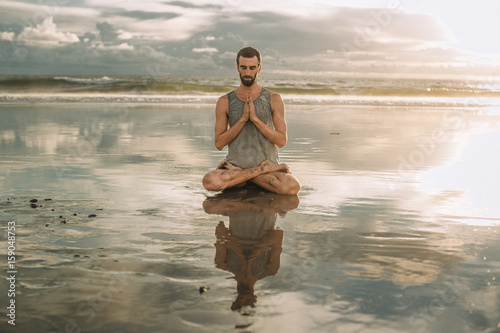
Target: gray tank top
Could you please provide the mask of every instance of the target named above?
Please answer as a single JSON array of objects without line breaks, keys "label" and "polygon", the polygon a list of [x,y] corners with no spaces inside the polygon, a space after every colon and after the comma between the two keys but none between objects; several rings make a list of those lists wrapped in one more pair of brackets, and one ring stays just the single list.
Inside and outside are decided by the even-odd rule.
[{"label": "gray tank top", "polygon": [[[229,145],[226,161],[243,168],[255,167],[265,160],[268,160],[275,164],[279,164],[278,150],[276,145],[266,138],[251,121],[247,121],[238,135]],[[254,101],[255,111],[257,115],[264,123],[273,128],[270,92],[263,88],[261,93],[258,98]],[[234,91],[227,94],[229,105],[229,116],[230,126],[233,126],[241,116],[246,102],[239,99],[236,95]]]}]

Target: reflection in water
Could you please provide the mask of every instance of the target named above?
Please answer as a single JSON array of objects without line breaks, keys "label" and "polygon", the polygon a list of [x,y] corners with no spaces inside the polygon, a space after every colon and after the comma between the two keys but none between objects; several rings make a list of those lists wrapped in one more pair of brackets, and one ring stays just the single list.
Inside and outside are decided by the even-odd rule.
[{"label": "reflection in water", "polygon": [[282,251],[283,237],[283,230],[276,228],[277,214],[283,215],[298,206],[299,200],[298,196],[281,195],[252,188],[222,192],[215,196],[207,198],[202,205],[208,214],[217,214],[229,217],[229,228],[221,220],[216,228],[215,232],[217,239],[215,245],[216,250],[215,263],[217,268],[229,271],[234,274],[234,278],[237,282],[238,297],[232,304],[231,309],[241,311],[244,306],[254,307],[257,297],[254,293],[254,286],[257,281],[266,277],[277,273],[280,266],[280,256]]},{"label": "reflection in water", "polygon": [[[15,220],[21,234],[21,255],[17,264],[22,274],[19,284],[19,322],[26,332],[78,331],[87,332],[229,332],[231,323],[251,321],[254,332],[496,332],[500,326],[500,216],[497,201],[500,193],[498,148],[500,120],[479,110],[463,110],[462,126],[456,126],[457,110],[397,108],[291,106],[288,112],[290,141],[280,155],[282,161],[290,165],[302,184],[300,207],[279,220],[276,216],[296,208],[299,199],[251,190],[233,190],[207,199],[200,179],[227,154],[213,147],[213,110],[132,105],[72,104],[0,104],[0,229],[6,230],[5,221]],[[204,295],[197,294],[198,285],[208,283],[212,291]],[[229,217],[225,222],[216,223],[205,212]],[[237,286],[239,294],[232,307],[240,311],[227,311],[235,297],[228,296]],[[217,224],[216,263],[221,269],[214,269],[214,229]],[[30,199],[38,198],[44,207],[30,208]],[[437,131],[445,134],[438,142],[429,141]],[[7,281],[0,279],[0,290],[8,290]],[[220,278],[230,274],[237,282]],[[5,317],[7,307],[0,309],[0,316]],[[252,317],[242,315],[251,307]],[[97,213],[97,218],[88,219],[89,213]],[[68,224],[62,224],[59,216],[64,216]]]}]

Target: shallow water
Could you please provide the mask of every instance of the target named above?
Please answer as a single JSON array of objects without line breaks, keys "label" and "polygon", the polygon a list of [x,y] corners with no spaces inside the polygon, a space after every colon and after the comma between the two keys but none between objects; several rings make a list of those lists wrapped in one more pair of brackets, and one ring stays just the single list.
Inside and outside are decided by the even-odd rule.
[{"label": "shallow water", "polygon": [[[227,154],[216,150],[213,144],[214,113],[211,107],[189,108],[108,104],[0,105],[0,213],[2,246],[5,250],[7,221],[16,221],[16,328],[6,324],[6,298],[1,297],[2,330],[30,332],[456,332],[500,332],[500,207],[497,203],[500,192],[499,161],[500,141],[500,117],[482,109],[440,109],[290,106],[287,113],[289,142],[279,153],[303,185],[298,198],[274,195],[253,189],[233,191],[219,197],[201,187],[201,177]],[[8,291],[6,279],[0,280],[0,293]],[[30,208],[30,199],[38,199],[37,208]]]}]

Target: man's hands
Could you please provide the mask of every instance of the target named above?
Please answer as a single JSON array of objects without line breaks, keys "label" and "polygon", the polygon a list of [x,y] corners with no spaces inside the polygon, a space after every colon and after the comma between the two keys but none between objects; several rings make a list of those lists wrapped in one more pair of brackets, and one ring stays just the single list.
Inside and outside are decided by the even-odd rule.
[{"label": "man's hands", "polygon": [[249,120],[253,122],[254,122],[259,119],[255,112],[255,109],[253,101],[251,92],[249,92],[245,105],[241,119],[245,121],[245,122]]}]

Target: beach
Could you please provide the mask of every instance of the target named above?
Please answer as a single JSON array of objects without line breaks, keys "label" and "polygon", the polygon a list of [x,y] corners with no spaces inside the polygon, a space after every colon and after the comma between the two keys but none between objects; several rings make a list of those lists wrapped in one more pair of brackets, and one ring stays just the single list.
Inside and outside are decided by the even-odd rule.
[{"label": "beach", "polygon": [[[447,332],[498,332],[500,328],[500,182],[499,171],[500,123],[497,106],[462,100],[444,103],[449,96],[439,96],[439,103],[422,99],[412,103],[395,99],[380,103],[373,97],[368,102],[322,103],[283,95],[287,106],[288,142],[279,155],[303,185],[298,197],[271,194],[254,188],[233,190],[223,195],[206,191],[201,183],[204,174],[216,167],[228,152],[214,148],[214,97],[205,93],[187,104],[184,96],[172,102],[142,101],[79,101],[36,99],[7,97],[0,104],[0,228],[3,253],[7,255],[9,226],[15,226],[15,263],[9,270],[7,257],[2,255],[4,271],[15,271],[15,296],[1,297],[1,332]],[[15,299],[15,326],[9,324],[9,303]],[[11,286],[7,279],[0,279],[0,292],[5,296]]]}]

